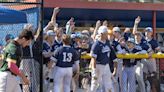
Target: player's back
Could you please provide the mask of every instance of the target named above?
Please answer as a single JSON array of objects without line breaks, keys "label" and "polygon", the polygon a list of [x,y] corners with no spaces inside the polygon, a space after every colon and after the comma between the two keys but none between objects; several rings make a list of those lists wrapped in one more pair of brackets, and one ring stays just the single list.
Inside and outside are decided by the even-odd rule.
[{"label": "player's back", "polygon": [[56,66],[63,67],[64,68],[68,67],[72,67],[74,63],[74,62],[78,60],[78,56],[76,50],[69,46],[63,46],[59,48],[55,51],[55,57],[57,60]]}]

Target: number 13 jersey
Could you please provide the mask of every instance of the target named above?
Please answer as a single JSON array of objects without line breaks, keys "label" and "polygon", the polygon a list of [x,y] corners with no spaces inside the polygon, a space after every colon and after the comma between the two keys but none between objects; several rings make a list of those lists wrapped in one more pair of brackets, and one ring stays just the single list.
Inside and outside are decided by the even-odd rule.
[{"label": "number 13 jersey", "polygon": [[51,60],[56,62],[56,66],[61,67],[65,67],[63,68],[68,67],[72,67],[74,63],[75,62],[79,60],[79,56],[76,50],[73,48],[69,46],[61,46],[63,47],[59,47],[59,48],[55,50],[54,54],[51,58]]}]

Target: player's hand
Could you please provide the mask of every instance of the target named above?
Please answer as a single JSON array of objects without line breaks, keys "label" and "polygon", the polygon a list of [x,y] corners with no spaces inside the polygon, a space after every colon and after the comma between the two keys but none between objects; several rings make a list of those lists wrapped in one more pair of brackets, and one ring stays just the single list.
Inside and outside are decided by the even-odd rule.
[{"label": "player's hand", "polygon": [[141,20],[141,17],[139,15],[135,20],[135,24],[139,24]]},{"label": "player's hand", "polygon": [[50,63],[49,61],[47,65],[49,70],[50,69],[52,68],[53,62],[51,60]]},{"label": "player's hand", "polygon": [[99,19],[96,23],[96,27],[99,28],[101,25],[101,21]]},{"label": "player's hand", "polygon": [[152,58],[152,54],[154,53],[148,53],[148,59],[151,59]]},{"label": "player's hand", "polygon": [[79,78],[79,72],[77,72],[73,74],[73,78],[76,80],[80,79]]},{"label": "player's hand", "polygon": [[115,76],[116,76],[116,71],[113,71],[112,75]]},{"label": "player's hand", "polygon": [[103,26],[108,26],[108,21],[106,20],[104,21],[103,22]]},{"label": "player's hand", "polygon": [[30,83],[30,81],[26,78],[28,77],[23,77],[22,79],[24,83],[24,85],[29,85]]},{"label": "player's hand", "polygon": [[96,69],[92,69],[92,78],[95,80],[97,80],[97,74]]},{"label": "player's hand", "polygon": [[61,8],[57,7],[56,8],[55,7],[53,11],[56,15],[60,10],[60,9]]}]

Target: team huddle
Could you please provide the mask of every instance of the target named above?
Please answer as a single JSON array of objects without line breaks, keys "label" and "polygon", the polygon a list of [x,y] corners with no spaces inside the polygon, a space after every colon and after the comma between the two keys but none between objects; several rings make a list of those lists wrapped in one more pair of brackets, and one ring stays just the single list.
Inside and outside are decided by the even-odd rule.
[{"label": "team huddle", "polygon": [[[95,28],[90,28],[89,30],[75,31],[75,25],[74,18],[71,18],[66,24],[66,28],[59,27],[56,21],[56,17],[59,11],[58,7],[54,9],[53,14],[51,20],[43,30],[42,52],[43,60],[43,78],[43,92],[79,92],[79,88],[84,90],[84,92],[157,92],[157,72],[156,59],[152,58],[152,54],[160,52],[160,48],[157,41],[153,37],[153,29],[150,27],[146,27],[142,32],[138,30],[138,26],[141,20],[139,16],[135,19],[133,29],[128,28],[122,29],[117,26],[109,26],[107,21],[101,22],[99,19],[97,22]],[[19,66],[20,66],[22,55],[22,48],[31,45],[32,41],[36,39],[31,29],[23,29],[19,36],[6,44],[3,54],[3,61],[0,67],[0,92],[22,92],[16,77],[19,76],[23,81],[24,85],[29,85],[30,81],[24,73]],[[126,53],[137,54],[147,54],[150,56],[145,59],[135,59],[135,57],[132,59],[123,59],[117,58],[117,54],[128,54]],[[90,59],[81,58],[81,55],[85,55],[89,53],[91,57]]]},{"label": "team huddle", "polygon": [[[53,92],[71,92],[69,91],[77,92],[77,88],[83,88],[87,92],[148,92],[157,92],[156,67],[156,60],[150,56],[154,53],[161,52],[157,41],[153,39],[153,30],[151,27],[147,27],[143,30],[144,34],[137,29],[141,20],[140,16],[136,18],[134,24],[133,31],[129,30],[131,29],[126,27],[124,31],[117,27],[113,27],[109,29],[107,21],[104,21],[101,25],[101,21],[97,21],[96,26],[94,29],[79,31],[81,32],[74,32],[75,26],[74,18],[72,18],[67,22],[66,26],[66,30],[58,26],[56,22],[56,16],[60,9],[55,8],[53,14],[52,19],[44,29],[43,53],[44,59],[44,85],[45,87],[44,92],[51,92],[53,89]],[[116,57],[116,54],[127,54],[125,53],[142,54],[149,54],[149,59],[120,59]],[[80,56],[87,53],[90,53],[91,59],[89,60],[81,59]],[[83,75],[86,69],[90,69],[91,71],[87,77]]]}]

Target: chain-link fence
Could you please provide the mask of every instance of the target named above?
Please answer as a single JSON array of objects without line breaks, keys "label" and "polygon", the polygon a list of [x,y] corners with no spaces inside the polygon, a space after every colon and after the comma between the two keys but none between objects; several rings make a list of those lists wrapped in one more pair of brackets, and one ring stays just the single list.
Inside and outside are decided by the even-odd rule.
[{"label": "chain-link fence", "polygon": [[[21,31],[25,28],[28,28],[30,24],[30,26],[33,30],[35,35],[38,35],[39,33],[39,36],[37,36],[31,45],[25,48],[23,48],[23,55],[21,63],[20,68],[26,76],[30,81],[30,84],[28,85],[23,85],[21,78],[20,80],[20,84],[23,92],[41,92],[42,82],[40,81],[41,79],[40,75],[42,70],[41,71],[42,58],[40,53],[41,51],[42,46],[41,44],[42,40],[40,36],[41,36],[42,32],[41,28],[39,29],[40,25],[42,24],[41,20],[42,10],[42,0],[0,0],[0,8],[5,9],[9,10],[8,11],[2,10],[4,11],[0,11],[1,14],[0,15],[1,17],[4,13],[7,16],[3,16],[4,18],[3,22],[1,19],[0,24],[0,45],[5,48],[7,37],[9,40],[12,35],[12,39],[16,38]],[[20,15],[21,13],[23,14],[24,12],[24,15]],[[25,18],[22,17],[25,15]],[[3,50],[3,48],[0,49]],[[25,22],[20,22],[23,21]],[[9,35],[11,36],[6,36]],[[16,16],[18,17],[15,17]],[[19,21],[20,20],[22,21]]]}]

